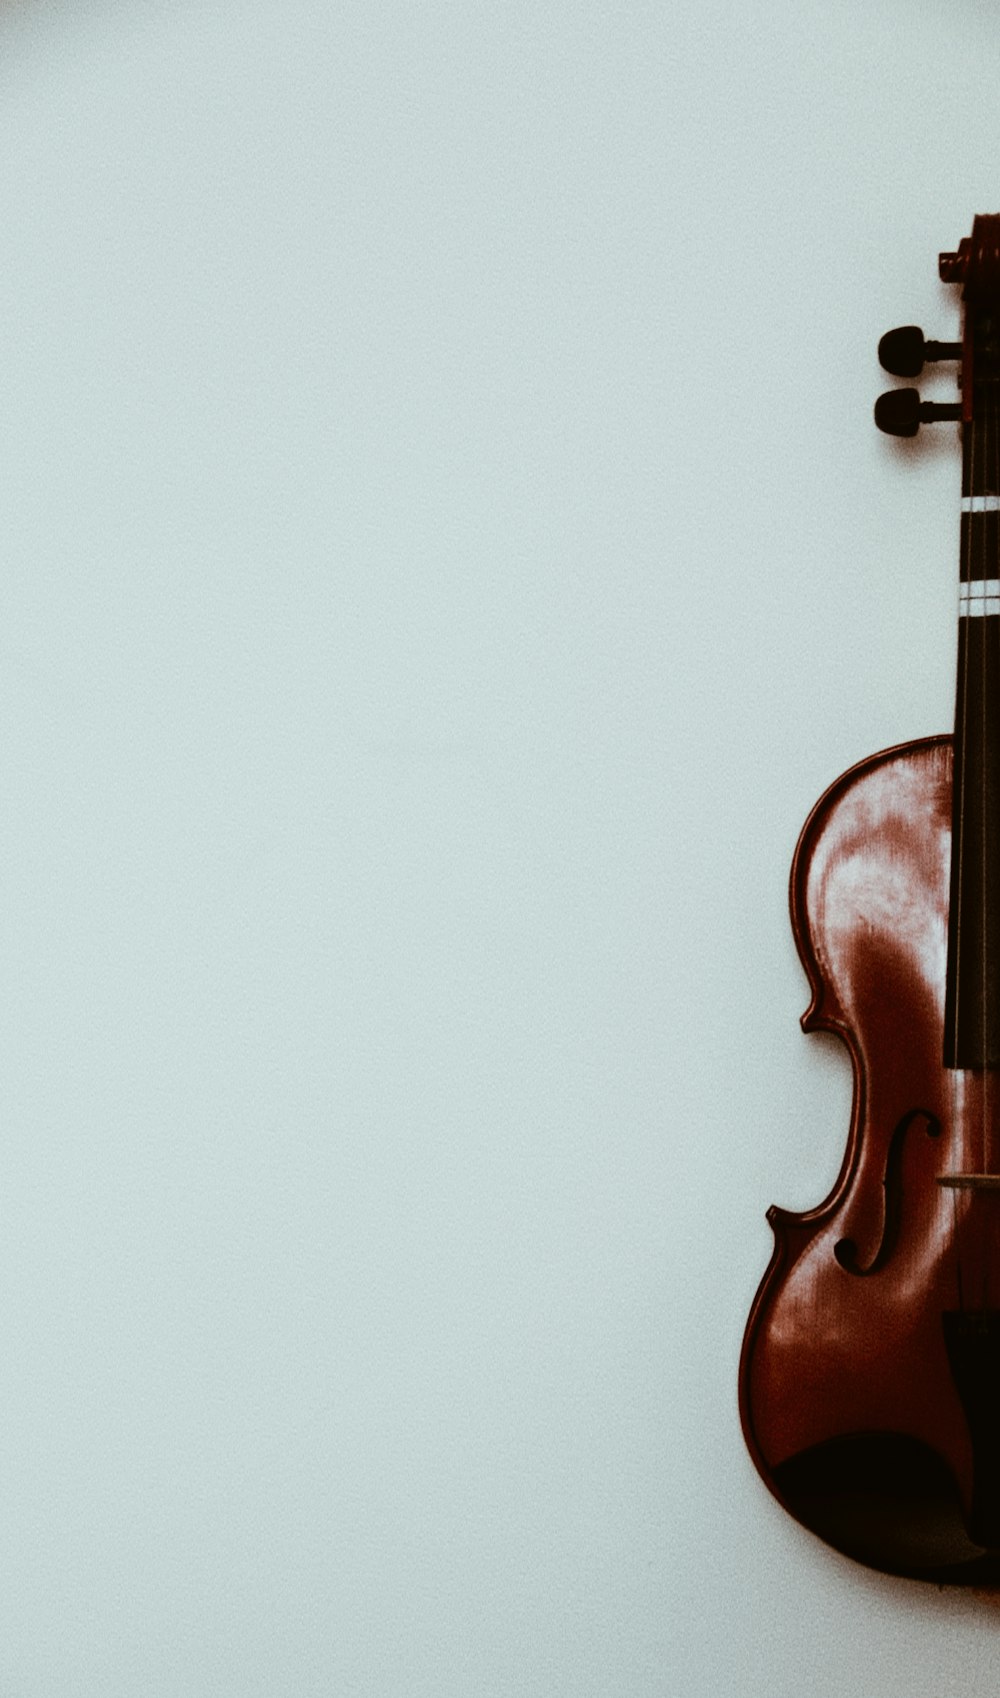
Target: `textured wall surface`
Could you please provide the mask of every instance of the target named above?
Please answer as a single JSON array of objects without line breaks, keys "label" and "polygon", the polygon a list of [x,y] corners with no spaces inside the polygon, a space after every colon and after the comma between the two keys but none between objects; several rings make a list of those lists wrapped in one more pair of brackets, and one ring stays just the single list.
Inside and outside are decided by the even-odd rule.
[{"label": "textured wall surface", "polygon": [[976,1600],[885,1580],[840,1561],[784,1517],[756,1479],[739,1437],[734,1376],[745,1314],[771,1248],[764,1208],[817,1203],[835,1177],[847,1128],[848,1070],[832,1044],[797,1033],[806,990],[786,925],[786,871],[804,814],[839,770],[883,745],[950,728],[959,456],[952,429],[903,452],[873,431],[877,335],[899,321],[950,337],[958,313],[936,278],[936,255],[1000,202],[995,166],[1000,27],[991,4],[780,0],[768,6],[349,0],[19,0],[0,20],[0,1684],[12,1698],[418,1698],[841,1698],[993,1695],[1000,1616]]}]

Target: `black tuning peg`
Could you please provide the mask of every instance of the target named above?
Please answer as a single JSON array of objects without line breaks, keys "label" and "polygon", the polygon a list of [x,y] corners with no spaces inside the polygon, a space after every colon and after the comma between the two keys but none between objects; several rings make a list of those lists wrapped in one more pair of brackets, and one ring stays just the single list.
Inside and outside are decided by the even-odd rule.
[{"label": "black tuning peg", "polygon": [[919,393],[915,388],[901,388],[884,393],[876,401],[874,410],[875,422],[879,429],[888,434],[904,437],[915,437],[922,423],[932,422],[957,421],[963,417],[961,403],[941,404],[921,401]]},{"label": "black tuning peg", "polygon": [[904,377],[917,377],[921,372],[925,362],[962,359],[962,347],[961,343],[946,343],[925,339],[919,326],[903,326],[892,330],[884,335],[878,344],[878,358],[883,368],[895,376]]}]

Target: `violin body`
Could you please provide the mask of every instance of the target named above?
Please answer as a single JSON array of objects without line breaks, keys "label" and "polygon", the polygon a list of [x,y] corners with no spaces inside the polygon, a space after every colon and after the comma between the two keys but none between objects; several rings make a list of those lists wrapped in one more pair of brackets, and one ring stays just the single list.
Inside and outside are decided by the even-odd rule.
[{"label": "violin body", "polygon": [[[744,1431],[759,1469],[792,1512],[841,1549],[892,1572],[983,1582],[992,1563],[967,1530],[990,1515],[990,1505],[973,1500],[977,1479],[970,1425],[951,1364],[942,1316],[961,1313],[960,1279],[986,1278],[985,1308],[1000,1313],[1000,1266],[983,1253],[1000,1226],[1000,1191],[961,1197],[962,1229],[956,1233],[956,1192],[938,1182],[949,1171],[979,1169],[983,1131],[993,1139],[989,1097],[955,1115],[956,1075],[942,1061],[952,827],[952,739],[944,736],[888,750],[846,773],[817,804],[801,835],[791,877],[792,927],[813,994],[802,1028],[835,1031],[847,1045],[855,1072],[852,1123],[841,1174],[825,1203],[806,1214],[770,1210],[776,1248],[747,1326],[740,1376]],[[996,1439],[1000,1442],[1000,1381],[997,1377]]]},{"label": "violin body", "polygon": [[915,388],[891,391],[876,403],[876,423],[892,435],[914,436],[922,422],[959,423],[963,455],[958,610],[958,669],[954,734],[908,743],[871,757],[840,778],[820,800],[803,829],[791,873],[792,928],[813,995],[802,1026],[837,1033],[850,1052],[854,1081],[852,1117],[840,1174],[827,1200],[808,1212],[769,1211],[776,1246],[748,1319],[740,1367],[740,1411],[749,1451],[769,1488],[799,1521],[841,1552],[885,1572],[944,1583],[1000,1587],[1000,215],[985,215],[955,252],[940,256],[940,277],[965,285],[962,342],[929,342],[911,325],[883,337],[879,359],[896,376],[917,376],[926,360],[960,360],[960,404],[924,404]]}]

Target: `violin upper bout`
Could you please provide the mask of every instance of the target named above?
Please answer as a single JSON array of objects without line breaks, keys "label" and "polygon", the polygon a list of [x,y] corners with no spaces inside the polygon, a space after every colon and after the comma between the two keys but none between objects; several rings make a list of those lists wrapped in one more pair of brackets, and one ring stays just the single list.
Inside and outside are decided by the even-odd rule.
[{"label": "violin upper bout", "polygon": [[832,1030],[851,1047],[864,1039],[863,1026],[892,1019],[897,1036],[914,1001],[939,1024],[942,1017],[946,968],[951,835],[951,738],[942,737],[896,746],[848,770],[820,799],[803,828],[792,866],[790,896],[792,924],[798,951],[810,984],[811,1000],[800,1021],[804,1031]]}]

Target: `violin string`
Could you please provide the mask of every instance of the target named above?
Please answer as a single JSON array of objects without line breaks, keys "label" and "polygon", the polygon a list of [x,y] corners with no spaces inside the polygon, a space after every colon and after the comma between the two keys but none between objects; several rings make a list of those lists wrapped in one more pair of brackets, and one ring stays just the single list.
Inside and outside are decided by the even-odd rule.
[{"label": "violin string", "polygon": [[[995,777],[988,767],[992,767],[993,746],[988,740],[988,718],[993,705],[993,668],[997,662],[994,643],[987,639],[1000,633],[1000,619],[993,610],[986,619],[983,634],[983,954],[983,973],[988,973],[983,1001],[988,1011],[988,1027],[990,1048],[986,1049],[986,1069],[983,1137],[986,1158],[982,1172],[993,1173],[993,1137],[990,1102],[992,1098],[993,1028],[992,990],[993,976],[986,966],[993,945],[992,902],[993,881],[989,874],[995,847],[993,823],[993,796],[995,792]],[[995,611],[998,569],[995,548],[1000,520],[996,513],[983,513],[983,577],[990,579],[985,589],[989,606]],[[1000,433],[997,415],[997,385],[990,379],[988,408],[985,415],[993,430],[993,453],[990,468],[990,493],[994,504],[1000,491]]]},{"label": "violin string", "polygon": [[[990,539],[993,530],[988,500],[984,499],[981,520],[981,563],[983,606],[983,627],[981,641],[981,713],[980,746],[982,828],[982,854],[981,885],[982,893],[981,940],[983,983],[983,1155],[982,1172],[990,1172],[991,1139],[989,1133],[990,1084],[992,1028],[989,1020],[990,982],[990,948],[991,940],[989,874],[989,800],[992,787],[988,775],[987,702],[990,673],[991,624],[990,583]],[[982,485],[984,497],[996,492],[996,420],[993,382],[987,373],[983,390],[986,448]],[[988,1261],[986,1239],[993,1209],[980,1209],[983,1240],[983,1311],[987,1308]]]},{"label": "violin string", "polygon": [[[970,624],[961,603],[971,588],[973,519],[970,512],[960,530],[960,614],[957,633],[960,667],[952,782],[957,794],[953,828],[957,841],[953,844],[956,872],[953,909],[948,922],[955,929],[953,1026],[948,1068],[953,1151],[958,1170],[975,1166],[975,1153],[969,1148],[968,1127],[969,1080],[966,1071],[959,1068],[960,1056],[959,1036],[962,1015],[963,887],[966,794],[966,763],[970,644]],[[963,427],[963,496],[972,494],[976,486],[976,432],[974,418]],[[965,1309],[965,1289],[962,1277],[961,1250],[958,1235],[960,1220],[967,1216],[970,1193],[960,1196],[952,1189],[952,1231],[958,1250],[956,1265],[959,1310]]]},{"label": "violin string", "polygon": [[[992,831],[993,772],[989,771],[992,748],[988,742],[988,706],[992,705],[993,627],[1000,627],[1000,621],[992,611],[986,615],[986,608],[994,608],[998,569],[997,560],[992,558],[999,520],[986,504],[980,524],[983,535],[981,554],[983,577],[991,580],[982,587],[986,598],[983,628],[983,678],[980,683],[983,696],[983,756],[980,761],[983,768],[983,1022],[987,1033],[983,1063],[985,1067],[983,1117],[983,1173],[992,1172],[993,1141],[990,1126],[990,1073],[993,1059],[992,980],[990,954],[993,944],[992,917],[992,879],[990,875],[990,856],[993,850]],[[1000,446],[995,385],[991,384],[986,393],[986,430],[992,431],[992,451],[985,478],[986,492],[995,499],[1000,492]]]},{"label": "violin string", "polygon": [[[964,835],[966,831],[966,753],[968,746],[969,690],[969,620],[961,617],[961,603],[959,603],[958,640],[959,660],[958,755],[952,773],[952,784],[958,787],[958,805],[955,823],[959,838],[953,852],[958,872],[951,923],[954,927],[954,1022],[951,1039],[952,1082],[958,1087],[954,1073],[959,1067],[959,1033],[963,1016],[963,976],[960,971],[963,958],[963,911]],[[973,527],[970,512],[964,530],[961,552],[961,587],[958,594],[968,593],[971,570],[971,538]],[[976,449],[975,420],[968,424],[968,452],[964,457],[963,485],[973,490],[976,480]]]},{"label": "violin string", "polygon": [[[981,826],[980,837],[981,867],[980,871],[981,913],[979,921],[982,982],[981,1123],[981,1171],[984,1175],[990,1172],[990,1142],[989,1133],[991,1044],[990,1001],[990,945],[989,878],[987,699],[990,667],[991,621],[989,594],[991,521],[988,501],[983,500],[979,521],[978,569],[980,576],[980,593],[983,598],[981,629],[978,640],[980,712],[979,746]],[[984,421],[984,448],[980,485],[984,497],[995,491],[996,428],[991,391],[987,388]],[[987,1312],[989,1269],[988,1238],[993,1214],[985,1195],[978,1209],[982,1287],[982,1312]]]},{"label": "violin string", "polygon": [[[991,1094],[992,1028],[990,1016],[991,966],[991,927],[989,861],[990,846],[989,811],[991,784],[988,769],[987,705],[990,679],[992,640],[991,581],[991,539],[994,527],[988,500],[984,499],[978,518],[979,542],[976,551],[980,585],[982,627],[978,632],[978,684],[980,695],[979,751],[981,828],[980,833],[980,872],[981,912],[978,925],[982,980],[982,1035],[980,1105],[981,1129],[981,1173],[991,1173]],[[997,425],[992,388],[985,388],[983,450],[977,483],[984,498],[997,493]],[[989,1240],[993,1210],[981,1204],[977,1211],[979,1223],[979,1249],[982,1277],[982,1311],[988,1310]]]},{"label": "violin string", "polygon": [[[968,828],[974,824],[975,780],[971,718],[974,711],[976,690],[981,687],[982,633],[968,605],[964,625],[964,654],[961,798],[962,832],[961,866],[964,870],[966,853],[971,860],[975,846],[967,840]],[[988,448],[988,421],[976,411],[970,430],[969,492],[971,497],[964,568],[966,575],[965,594],[973,600],[982,593],[982,529],[974,508],[974,497],[984,491]],[[971,1170],[982,1172],[985,1164],[982,1133],[985,1047],[978,1059],[973,1052],[962,1075],[963,1144]],[[965,923],[967,955],[971,950],[973,967],[977,948],[983,946],[982,913],[977,911],[975,881],[971,891],[963,890],[962,916],[967,922],[970,917],[964,910],[971,895],[972,903],[972,932]],[[982,1225],[978,1194],[973,1188],[965,1194],[962,1215],[974,1229]],[[975,1303],[979,1294],[973,1289],[970,1300]],[[967,1022],[971,1039],[971,1022]]]},{"label": "violin string", "polygon": [[[983,774],[993,761],[993,745],[986,743],[986,693],[990,697],[990,714],[993,710],[993,678],[1000,678],[997,663],[1000,659],[1000,619],[994,610],[986,628],[994,637],[986,649],[993,671],[986,667],[986,677],[983,683]],[[986,570],[992,579],[989,587],[992,609],[997,611],[997,578],[1000,574],[997,558],[997,529],[1000,524],[1000,514],[992,513],[988,519],[983,518],[983,554]],[[992,900],[992,858],[997,852],[997,834],[993,820],[997,775],[991,771],[984,778],[990,798],[990,859],[985,869],[985,896],[983,900],[983,920],[991,919],[985,909]],[[993,464],[990,485],[994,504],[1000,494],[1000,420],[997,409],[997,385],[993,379],[990,383],[990,416],[993,426]],[[995,1153],[990,1095],[995,1098],[988,1082],[985,1118],[986,1153],[989,1161],[985,1171],[992,1173]],[[986,1270],[992,1266],[993,1256],[991,1252],[983,1261],[983,1282],[986,1282]],[[992,926],[986,925],[986,950],[993,946]],[[995,1206],[987,1211],[989,1228],[995,1228]],[[983,1310],[988,1306],[986,1289],[983,1293]],[[993,1034],[993,1020],[990,1020],[990,1034]]]},{"label": "violin string", "polygon": [[[963,845],[965,840],[966,812],[976,800],[980,808],[978,904],[975,880],[972,888],[973,928],[969,943],[974,958],[979,952],[980,1008],[979,1053],[969,1057],[970,1066],[964,1075],[967,1120],[963,1142],[970,1135],[974,1148],[967,1150],[973,1172],[986,1173],[985,1129],[988,1057],[985,898],[985,765],[979,760],[979,795],[975,798],[975,762],[971,746],[970,689],[974,713],[977,690],[981,701],[978,731],[982,732],[982,707],[985,695],[985,626],[978,621],[986,615],[985,604],[977,606],[985,591],[984,514],[976,511],[976,497],[986,493],[990,453],[988,412],[983,418],[981,431],[975,418],[970,428],[969,506],[965,563],[964,676],[963,695],[961,815]],[[986,1280],[982,1236],[982,1210],[977,1192],[973,1189],[968,1192],[964,1214],[972,1215],[978,1270]],[[974,1296],[986,1309],[985,1284]],[[967,851],[974,852],[970,841]]]},{"label": "violin string", "polygon": [[[988,503],[984,498],[978,519],[979,540],[977,550],[980,594],[983,598],[981,628],[978,637],[978,682],[980,702],[979,748],[981,825],[980,832],[980,872],[981,914],[977,916],[982,979],[982,1037],[980,1103],[981,1131],[981,1173],[989,1173],[990,1038],[989,1005],[990,930],[988,864],[987,700],[990,653],[989,572],[989,546],[990,524]],[[984,497],[994,489],[995,428],[989,389],[985,393],[983,450],[979,484]],[[984,1315],[988,1307],[988,1286],[989,1270],[988,1239],[992,1213],[989,1196],[984,1194],[977,1207],[981,1289],[981,1309]]]},{"label": "violin string", "polygon": [[[963,885],[966,793],[966,764],[965,755],[967,740],[969,661],[970,646],[968,617],[962,617],[962,594],[970,590],[972,517],[971,511],[962,529],[958,633],[960,701],[957,706],[957,719],[952,781],[958,803],[954,811],[954,830],[958,837],[953,849],[957,871],[955,886],[954,912],[949,917],[955,930],[953,1031],[949,1066],[953,1070],[952,1083],[958,1089],[954,1073],[958,1070],[960,1057],[959,1036],[962,1012]],[[974,417],[963,430],[963,495],[971,493],[975,487],[976,455],[976,433]],[[963,1115],[963,1161],[973,1154],[964,1147],[964,1119]]]},{"label": "violin string", "polygon": [[[981,1015],[980,1050],[970,1082],[969,1096],[975,1103],[977,1169],[981,1173],[986,1173],[986,1097],[991,1044],[986,1023],[986,767],[983,758],[983,705],[985,701],[986,607],[984,602],[978,609],[980,620],[966,620],[966,678],[971,677],[971,708],[976,711],[976,693],[980,699],[977,759],[969,753],[970,736],[964,739],[963,780],[974,785],[978,775],[978,806],[980,810],[980,900],[973,909],[973,959],[980,950],[980,993]],[[975,498],[969,516],[968,589],[976,600],[985,594],[985,502],[981,513],[975,513]],[[983,427],[973,435],[973,464],[971,468],[971,495],[985,494],[990,478],[990,413],[983,414]],[[970,1191],[965,1211],[971,1211],[976,1232],[976,1252],[981,1278],[980,1307],[986,1308],[985,1264],[981,1196]]]},{"label": "violin string", "polygon": [[[985,602],[981,610],[983,625],[976,630],[975,685],[979,692],[979,773],[980,837],[979,910],[976,916],[975,941],[980,954],[982,1029],[977,1082],[980,1156],[978,1166],[981,1173],[986,1173],[986,1144],[985,1127],[988,1086],[988,1040],[986,1020],[987,987],[986,842],[986,779],[983,741],[987,643],[986,608]],[[984,596],[986,504],[983,500],[980,513],[972,516],[972,527],[975,538],[974,557],[969,566],[977,575],[977,595]],[[980,1279],[979,1306],[983,1312],[986,1307],[986,1268],[983,1197],[974,1195],[974,1201],[977,1254]],[[985,496],[989,482],[990,446],[990,420],[988,405],[983,413],[981,449],[974,484],[977,493]]]},{"label": "violin string", "polygon": [[[981,914],[976,915],[976,924],[980,927],[981,995],[983,1002],[983,1043],[981,1047],[980,1120],[980,1173],[988,1173],[988,1154],[986,1150],[986,1119],[990,1102],[990,1020],[987,1015],[990,1004],[990,979],[988,975],[988,955],[990,951],[990,888],[986,850],[986,675],[990,650],[986,636],[990,627],[986,610],[989,601],[983,601],[983,616],[978,634],[978,688],[980,692],[980,889],[983,893]],[[983,434],[983,464],[980,468],[980,487],[985,495],[992,489],[995,445],[992,441],[990,406],[987,401]],[[977,549],[981,596],[986,597],[988,570],[988,504],[983,500],[983,510],[978,516],[980,523],[980,542]],[[983,1308],[986,1295],[983,1289]]]}]

